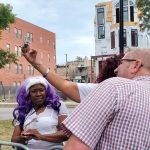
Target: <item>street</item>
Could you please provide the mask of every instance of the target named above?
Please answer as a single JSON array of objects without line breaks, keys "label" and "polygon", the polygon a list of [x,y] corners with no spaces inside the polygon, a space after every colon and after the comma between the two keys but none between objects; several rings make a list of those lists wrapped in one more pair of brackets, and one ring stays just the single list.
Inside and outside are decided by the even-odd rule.
[{"label": "street", "polygon": [[[9,108],[5,107],[0,107],[0,120],[4,120],[13,119],[13,115],[12,115],[14,108],[15,107],[7,107]],[[72,103],[74,102],[69,102],[67,103],[66,104],[66,105],[69,111],[69,113],[72,113],[74,108],[75,108],[76,104]]]},{"label": "street", "polygon": [[14,109],[15,108],[0,108],[0,120],[4,120],[13,119],[13,117],[12,113]]}]

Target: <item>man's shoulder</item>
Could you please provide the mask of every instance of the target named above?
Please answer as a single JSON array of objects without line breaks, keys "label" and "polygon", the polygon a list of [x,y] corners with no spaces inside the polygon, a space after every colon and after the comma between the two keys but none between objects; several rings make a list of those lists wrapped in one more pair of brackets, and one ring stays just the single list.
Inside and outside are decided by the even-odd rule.
[{"label": "man's shoulder", "polygon": [[141,79],[139,83],[139,80],[131,79],[124,78],[120,77],[112,77],[114,78],[110,78],[104,81],[106,84],[107,85],[114,86],[112,87],[116,86],[114,87],[119,88],[132,87],[136,87],[143,86],[143,83],[146,83],[143,81]]},{"label": "man's shoulder", "polygon": [[102,86],[104,87],[102,88],[106,88],[113,89],[113,91],[118,93],[119,91],[119,93],[123,91],[121,90],[136,89],[134,88],[138,87],[138,85],[134,80],[120,77],[112,77],[114,78],[110,78],[104,81]]},{"label": "man's shoulder", "polygon": [[125,78],[119,77],[114,77],[110,78],[106,80],[105,81],[112,84],[118,84],[121,83],[119,84],[126,83],[132,83],[133,81],[133,80]]}]

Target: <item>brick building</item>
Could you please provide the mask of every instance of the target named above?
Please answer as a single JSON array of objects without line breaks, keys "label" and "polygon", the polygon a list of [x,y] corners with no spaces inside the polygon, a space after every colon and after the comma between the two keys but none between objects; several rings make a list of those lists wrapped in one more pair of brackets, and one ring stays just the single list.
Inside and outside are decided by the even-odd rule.
[{"label": "brick building", "polygon": [[[94,31],[95,41],[95,51],[96,71],[96,75],[98,75],[101,70],[101,64],[102,60],[111,55],[118,54],[119,54],[119,29],[120,31],[119,23],[120,17],[119,19],[120,0],[106,0],[108,1],[97,3],[95,6],[95,20],[94,25],[95,33]],[[136,0],[123,0],[123,8],[124,28],[124,32],[123,37],[124,41],[124,51],[125,51],[130,47],[150,47],[150,32],[146,30],[141,32],[140,28],[140,24],[139,15],[142,15],[140,11],[137,7],[136,4]]]},{"label": "brick building", "polygon": [[62,77],[66,79],[72,80],[74,82],[86,83],[91,82],[95,82],[96,78],[95,73],[95,65],[91,66],[91,60],[86,57],[80,60],[76,60],[67,62],[66,65],[59,66],[58,64],[57,69],[57,74],[58,74]]},{"label": "brick building", "polygon": [[11,24],[9,28],[8,28],[4,31],[2,31],[2,36],[0,40],[0,48],[15,53],[17,56],[18,60],[17,64],[7,64],[4,68],[0,69],[0,83],[4,85],[5,86],[18,86],[21,84],[24,79],[30,76],[39,75],[38,71],[33,68],[25,59],[25,58],[21,56],[21,48],[22,42],[25,36],[29,37],[31,40],[31,46],[32,48],[37,50],[38,52],[38,58],[42,64],[43,63],[46,66],[50,68],[51,68],[51,70],[55,71],[56,63],[56,59],[55,38],[55,33],[54,33],[30,23],[18,18],[16,18],[15,24]]}]

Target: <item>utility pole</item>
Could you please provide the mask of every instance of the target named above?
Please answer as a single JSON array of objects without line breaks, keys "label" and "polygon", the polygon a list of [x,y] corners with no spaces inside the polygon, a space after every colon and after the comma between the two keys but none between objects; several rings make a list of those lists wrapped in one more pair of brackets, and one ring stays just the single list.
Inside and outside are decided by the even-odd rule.
[{"label": "utility pole", "polygon": [[65,65],[66,69],[66,80],[67,78],[67,73],[68,75],[67,66],[67,54],[65,54],[66,60],[66,67]]},{"label": "utility pole", "polygon": [[120,11],[119,18],[120,18],[119,23],[120,27],[119,38],[119,53],[122,54],[124,53],[124,36],[123,38],[124,34],[124,25],[123,12],[123,0],[120,0],[120,9],[119,13]]}]

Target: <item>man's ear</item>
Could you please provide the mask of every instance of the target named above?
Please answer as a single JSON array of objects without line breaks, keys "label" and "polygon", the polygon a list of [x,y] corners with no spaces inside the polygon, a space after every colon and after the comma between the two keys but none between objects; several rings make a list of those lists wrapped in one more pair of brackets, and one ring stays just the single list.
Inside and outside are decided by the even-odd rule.
[{"label": "man's ear", "polygon": [[137,59],[136,62],[135,60],[131,66],[131,73],[135,74],[136,73],[138,72],[142,65],[142,64],[141,60]]}]

